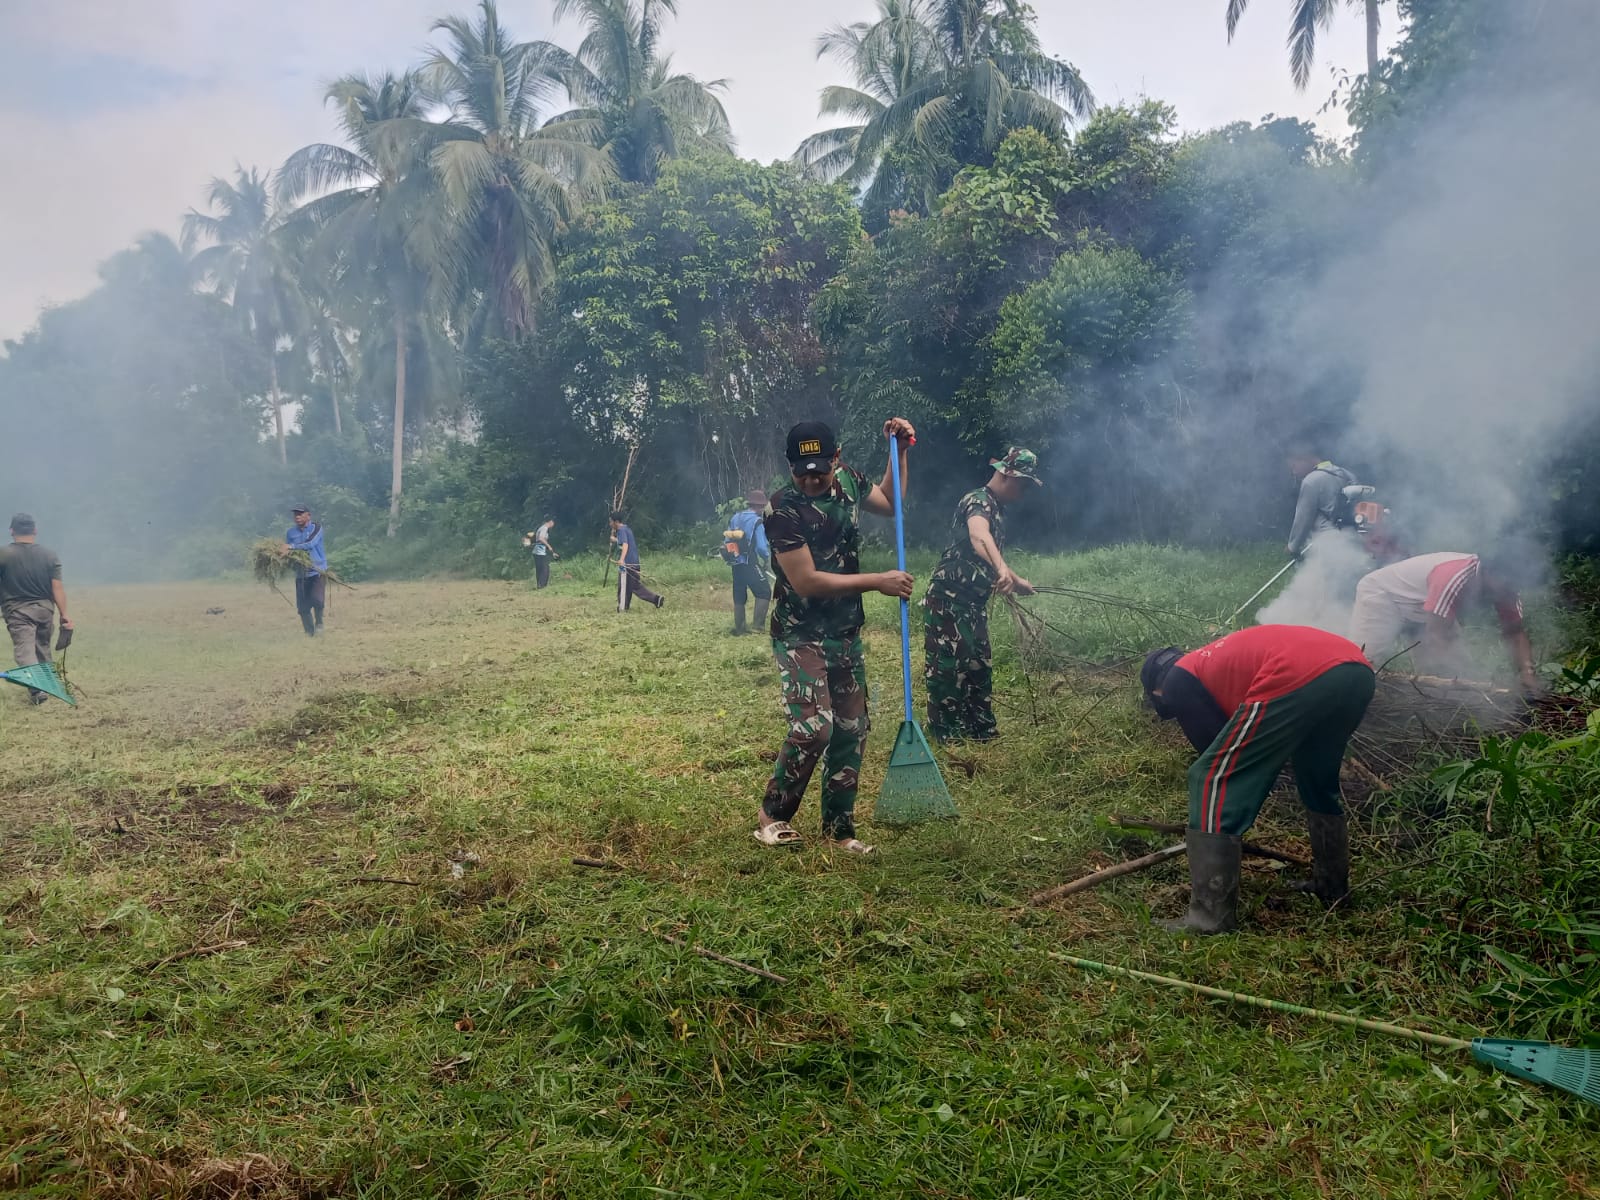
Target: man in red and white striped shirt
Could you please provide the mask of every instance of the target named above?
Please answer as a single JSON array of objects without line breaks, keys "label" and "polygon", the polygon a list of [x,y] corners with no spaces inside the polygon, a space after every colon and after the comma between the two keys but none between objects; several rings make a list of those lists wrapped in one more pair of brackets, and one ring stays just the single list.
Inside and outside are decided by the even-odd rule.
[{"label": "man in red and white striped shirt", "polygon": [[1236,928],[1242,842],[1284,765],[1292,761],[1299,794],[1305,807],[1313,854],[1313,877],[1308,887],[1330,908],[1348,895],[1349,858],[1347,825],[1340,798],[1340,768],[1347,743],[1365,714],[1375,690],[1375,675],[1354,643],[1325,631],[1304,626],[1262,625],[1235,632],[1186,655],[1173,647],[1150,654],[1140,675],[1147,698],[1161,718],[1176,718],[1199,755],[1189,772],[1189,818],[1186,839],[1191,878],[1191,902],[1185,917],[1164,924],[1171,929],[1215,934]]},{"label": "man in red and white striped shirt", "polygon": [[1462,613],[1485,604],[1492,605],[1523,689],[1531,691],[1539,689],[1519,596],[1502,572],[1485,565],[1478,556],[1462,552],[1444,552],[1408,558],[1371,572],[1360,581],[1349,627],[1351,640],[1362,647],[1368,659],[1376,665],[1420,635],[1418,662],[1426,671],[1449,675],[1460,674],[1459,620]]}]

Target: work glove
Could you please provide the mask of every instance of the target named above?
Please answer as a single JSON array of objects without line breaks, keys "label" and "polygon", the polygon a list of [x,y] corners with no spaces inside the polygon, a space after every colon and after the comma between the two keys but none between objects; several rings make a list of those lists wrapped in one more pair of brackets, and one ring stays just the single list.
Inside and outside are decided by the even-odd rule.
[{"label": "work glove", "polygon": [[54,647],[57,652],[65,651],[70,645],[73,638],[74,630],[63,625],[59,630],[58,636]]}]

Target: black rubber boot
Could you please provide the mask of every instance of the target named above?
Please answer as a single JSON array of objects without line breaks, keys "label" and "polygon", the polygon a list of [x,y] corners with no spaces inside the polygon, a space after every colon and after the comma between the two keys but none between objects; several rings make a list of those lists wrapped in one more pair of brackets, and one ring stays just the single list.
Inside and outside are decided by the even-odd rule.
[{"label": "black rubber boot", "polygon": [[754,606],[753,629],[758,635],[764,633],[767,629],[769,600],[757,599]]},{"label": "black rubber boot", "polygon": [[746,623],[746,611],[744,605],[740,604],[735,606],[734,613],[734,626],[732,632],[734,636],[745,635],[748,631]]},{"label": "black rubber boot", "polygon": [[315,637],[316,629],[313,616],[310,610],[306,610],[300,614],[304,631],[308,637]]},{"label": "black rubber boot", "polygon": [[1185,833],[1191,880],[1191,897],[1187,913],[1180,918],[1159,923],[1169,931],[1211,934],[1236,930],[1242,848],[1242,838],[1224,834],[1214,834],[1191,829]]},{"label": "black rubber boot", "polygon": [[324,623],[323,617],[325,612],[321,605],[313,607],[315,627],[320,631]]},{"label": "black rubber boot", "polygon": [[1312,892],[1329,909],[1346,901],[1349,894],[1349,869],[1350,865],[1347,816],[1343,813],[1327,814],[1307,810],[1307,822],[1313,862],[1311,879],[1296,882],[1293,886],[1298,890]]}]

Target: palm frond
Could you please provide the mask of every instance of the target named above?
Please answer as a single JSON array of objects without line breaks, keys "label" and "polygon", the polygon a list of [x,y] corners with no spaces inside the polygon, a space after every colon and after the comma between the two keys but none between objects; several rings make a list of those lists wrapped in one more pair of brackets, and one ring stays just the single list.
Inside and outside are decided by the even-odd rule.
[{"label": "palm frond", "polygon": [[277,171],[275,182],[275,194],[279,203],[294,203],[309,194],[321,193],[335,187],[347,188],[364,186],[374,181],[378,173],[374,165],[351,150],[328,144],[313,144],[294,152]]},{"label": "palm frond", "polygon": [[1248,6],[1249,0],[1228,0],[1226,15],[1226,29],[1229,42],[1233,39],[1239,21]]}]

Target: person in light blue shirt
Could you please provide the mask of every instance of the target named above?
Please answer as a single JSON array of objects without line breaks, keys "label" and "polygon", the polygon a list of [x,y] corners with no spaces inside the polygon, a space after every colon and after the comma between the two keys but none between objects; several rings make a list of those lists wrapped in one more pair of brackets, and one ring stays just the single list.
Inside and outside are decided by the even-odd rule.
[{"label": "person in light blue shirt", "polygon": [[771,595],[771,588],[764,569],[764,561],[770,561],[771,550],[766,536],[762,512],[767,502],[766,494],[754,489],[745,496],[747,507],[730,520],[725,541],[730,557],[725,556],[731,567],[735,621],[732,633],[736,636],[748,634],[745,610],[747,592],[755,596],[754,627],[759,630],[765,626]]},{"label": "person in light blue shirt", "polygon": [[323,526],[313,520],[309,509],[300,504],[291,508],[294,524],[285,532],[286,549],[307,551],[311,565],[297,569],[296,584],[296,606],[306,635],[313,638],[322,627],[325,603],[327,562],[325,550]]},{"label": "person in light blue shirt", "polygon": [[618,568],[618,612],[627,611],[631,605],[631,599],[636,596],[660,609],[665,599],[643,585],[640,570],[640,560],[637,540],[631,528],[625,524],[622,512],[612,512],[610,519],[612,534],[611,541],[618,555],[615,561]]}]

